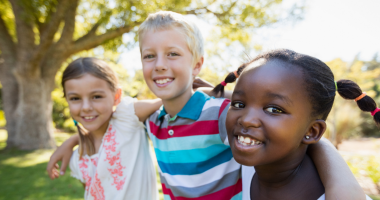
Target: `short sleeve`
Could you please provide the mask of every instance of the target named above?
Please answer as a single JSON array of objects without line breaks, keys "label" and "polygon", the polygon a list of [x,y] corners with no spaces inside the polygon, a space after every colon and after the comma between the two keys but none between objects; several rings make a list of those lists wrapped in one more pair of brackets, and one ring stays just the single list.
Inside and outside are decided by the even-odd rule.
[{"label": "short sleeve", "polygon": [[79,153],[77,148],[73,153],[71,157],[69,165],[71,172],[71,176],[79,180],[83,183],[85,183],[85,181],[83,179],[79,169]]},{"label": "short sleeve", "polygon": [[116,111],[114,112],[112,117],[117,121],[121,122],[125,125],[129,125],[133,126],[144,127],[143,123],[141,123],[135,113],[134,104],[134,103],[136,100],[136,99],[129,97],[124,97],[121,101],[119,105],[116,107]]},{"label": "short sleeve", "polygon": [[223,143],[226,145],[229,145],[227,133],[226,126],[226,120],[227,112],[230,106],[230,101],[229,99],[225,99],[221,105],[219,112],[218,122],[219,134]]}]

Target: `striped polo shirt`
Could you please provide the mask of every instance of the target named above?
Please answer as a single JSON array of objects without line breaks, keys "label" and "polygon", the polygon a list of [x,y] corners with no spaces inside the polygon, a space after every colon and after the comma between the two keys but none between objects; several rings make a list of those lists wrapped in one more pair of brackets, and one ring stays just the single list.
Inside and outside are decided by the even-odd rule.
[{"label": "striped polo shirt", "polygon": [[228,143],[225,125],[226,116],[230,101],[227,99],[217,98],[219,99],[212,98],[202,92],[196,91],[180,112],[175,116],[171,118],[165,111],[163,107],[150,116],[146,121],[147,131],[153,144],[157,159],[164,197],[165,200],[174,199],[180,200],[197,199],[205,200],[224,199],[242,199],[242,194],[241,165],[235,161]]}]

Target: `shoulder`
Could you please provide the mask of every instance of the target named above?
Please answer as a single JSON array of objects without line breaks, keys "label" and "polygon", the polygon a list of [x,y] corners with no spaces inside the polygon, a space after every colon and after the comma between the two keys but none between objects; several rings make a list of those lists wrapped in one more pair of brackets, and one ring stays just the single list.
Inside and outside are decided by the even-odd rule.
[{"label": "shoulder", "polygon": [[214,112],[218,113],[218,118],[227,107],[228,110],[228,106],[230,102],[230,100],[229,99],[221,98],[210,98],[210,99],[206,101],[203,107],[202,112],[210,112],[210,111],[214,113]]},{"label": "shoulder", "polygon": [[112,116],[112,123],[118,127],[121,126],[127,126],[129,125],[135,127],[139,127],[143,126],[142,124],[135,113],[134,104],[136,100],[137,99],[135,99],[128,96],[123,98],[118,106],[117,106],[115,111]]},{"label": "shoulder", "polygon": [[131,113],[129,114],[134,114],[134,102],[137,100],[128,96],[125,97],[123,97],[120,103],[116,106],[116,111],[115,109],[114,115],[125,114],[124,112]]},{"label": "shoulder", "polygon": [[203,107],[203,110],[207,110],[209,108],[213,107],[220,108],[226,105],[230,102],[230,100],[225,98],[209,98],[205,103]]}]

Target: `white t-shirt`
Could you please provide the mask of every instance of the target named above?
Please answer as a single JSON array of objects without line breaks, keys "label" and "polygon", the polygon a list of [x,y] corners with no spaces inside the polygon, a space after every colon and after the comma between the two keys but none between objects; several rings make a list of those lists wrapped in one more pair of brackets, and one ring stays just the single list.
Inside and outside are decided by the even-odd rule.
[{"label": "white t-shirt", "polygon": [[158,196],[156,185],[156,174],[150,154],[149,149],[148,142],[143,123],[140,122],[135,114],[134,107],[134,99],[127,97],[121,101],[113,115],[103,139],[102,143],[97,154],[91,156],[85,155],[79,161],[79,155],[78,150],[75,150],[71,158],[70,163],[71,175],[86,184],[84,199],[95,199],[124,200],[128,199],[145,200],[156,200]]},{"label": "white t-shirt", "polygon": [[[246,166],[242,165],[242,188],[243,196],[242,200],[251,200],[250,197],[250,188],[253,175],[255,174],[255,170],[253,166]],[[322,196],[317,199],[318,200],[325,200],[325,194],[322,195]],[[366,196],[366,200],[372,200],[370,197]]]}]

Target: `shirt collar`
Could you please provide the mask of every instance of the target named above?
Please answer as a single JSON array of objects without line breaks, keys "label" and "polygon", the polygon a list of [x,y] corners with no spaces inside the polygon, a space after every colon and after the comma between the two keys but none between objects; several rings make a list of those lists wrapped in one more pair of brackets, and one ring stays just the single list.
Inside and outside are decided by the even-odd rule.
[{"label": "shirt collar", "polygon": [[[204,105],[207,100],[211,98],[206,94],[200,91],[196,91],[182,109],[176,116],[184,118],[188,118],[193,120],[197,120],[199,117],[202,111]],[[163,106],[161,106],[160,111],[158,118],[160,119],[167,114]]]}]

